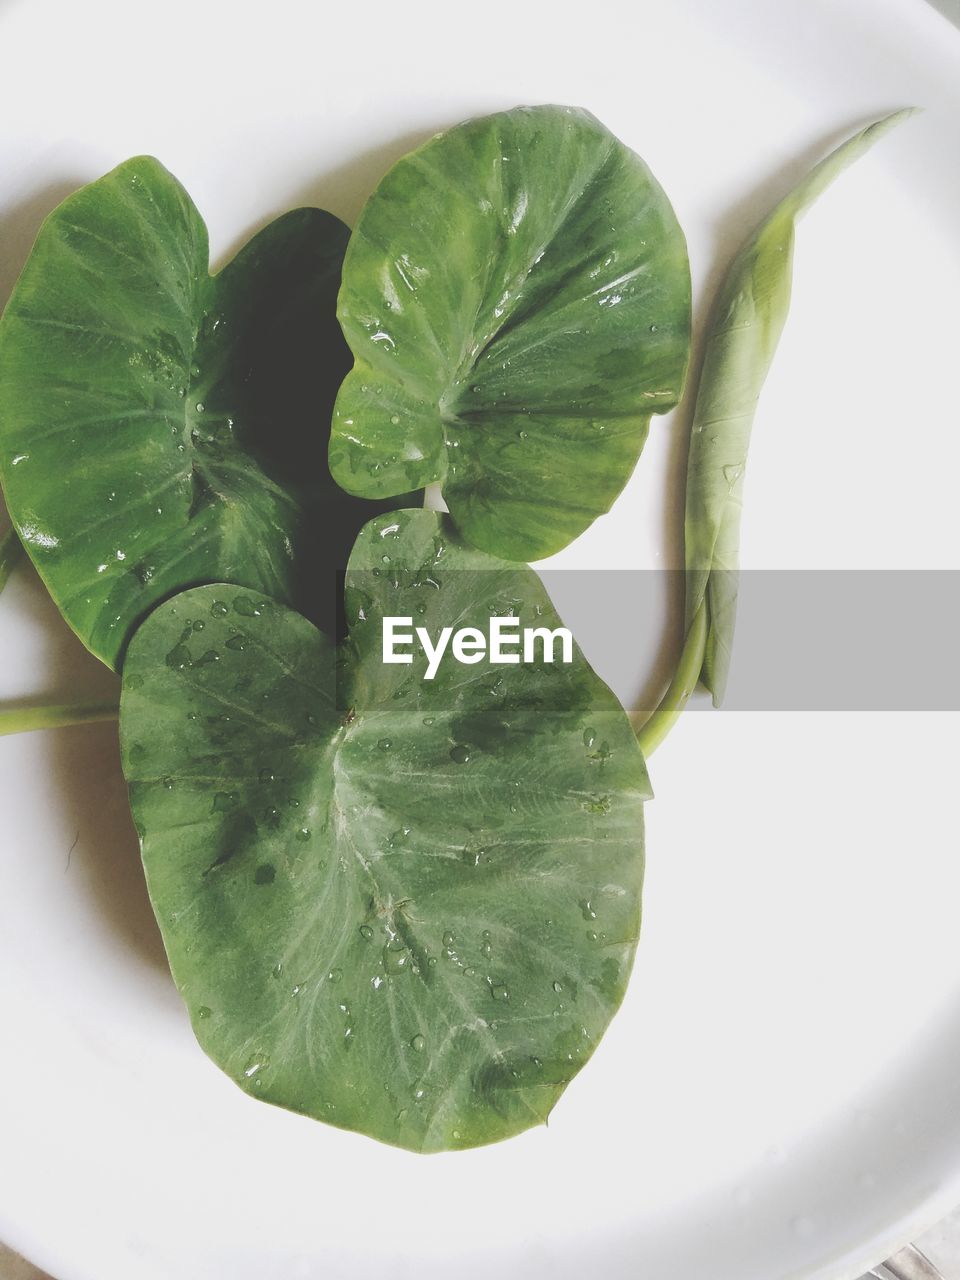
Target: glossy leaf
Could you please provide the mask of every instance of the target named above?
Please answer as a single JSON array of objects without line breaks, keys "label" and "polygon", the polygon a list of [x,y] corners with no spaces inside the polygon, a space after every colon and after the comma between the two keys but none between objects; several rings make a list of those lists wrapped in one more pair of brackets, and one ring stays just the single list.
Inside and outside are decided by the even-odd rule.
[{"label": "glossy leaf", "polygon": [[438,136],[393,166],[361,214],[346,256],[338,314],[357,362],[337,397],[330,453],[333,476],[350,493],[380,498],[439,481],[454,521],[471,544],[509,559],[530,560],[561,549],[609,507],[633,472],[652,414],[668,411],[679,399],[688,356],[691,287],[684,239],[668,200],[642,161],[586,112],[563,107],[522,108],[465,123]]},{"label": "glossy leaf", "polygon": [[[342,494],[330,480],[326,459],[330,406],[349,360],[334,314],[347,228],[330,214],[311,208],[288,213],[259,233],[218,276],[209,276],[206,227],[185,191],[156,160],[135,158],[68,198],[46,221],[0,323],[0,473],[11,516],[27,549],[68,622],[92,651],[114,668],[137,621],[158,601],[195,582],[226,580],[256,588],[329,621],[335,598],[334,567],[343,568],[355,533],[372,511]],[[322,546],[331,572],[319,573],[313,553]]]},{"label": "glossy leaf", "polygon": [[415,1150],[467,1147],[507,1137],[544,1120],[566,1085],[589,1057],[623,996],[637,941],[643,864],[642,802],[650,794],[644,764],[624,711],[577,651],[573,664],[463,665],[450,658],[428,682],[421,654],[412,666],[382,663],[381,617],[409,615],[435,638],[440,626],[487,628],[492,614],[518,615],[524,625],[560,625],[535,573],[466,548],[443,517],[422,510],[381,517],[362,531],[348,571],[346,599],[351,631],[337,659],[327,639],[298,615],[251,592],[221,585],[195,589],[159,607],[134,637],[125,667],[121,717],[123,758],[150,891],[174,974],[203,1048],[243,1089],[267,1101]]},{"label": "glossy leaf", "polygon": [[889,130],[913,112],[899,111],[859,132],[821,162],[770,214],[740,249],[722,285],[711,324],[699,386],[689,452],[685,533],[687,580],[686,618],[689,628],[704,601],[707,609],[706,646],[701,678],[719,706],[727,683],[735,623],[738,587],[739,537],[745,467],[756,406],[790,307],[795,221],[836,177]]}]

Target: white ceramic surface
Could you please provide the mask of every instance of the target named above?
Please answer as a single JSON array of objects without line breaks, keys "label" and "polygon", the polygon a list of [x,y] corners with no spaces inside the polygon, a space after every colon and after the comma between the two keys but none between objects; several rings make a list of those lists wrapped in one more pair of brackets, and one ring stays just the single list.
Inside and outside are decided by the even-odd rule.
[{"label": "white ceramic surface", "polygon": [[[253,1103],[199,1053],[169,978],[147,904],[109,726],[0,741],[0,1236],[61,1280],[299,1280],[317,1277],[545,1277],[668,1275],[673,1280],[850,1280],[960,1199],[960,962],[957,949],[956,715],[689,714],[654,759],[645,930],[629,997],[601,1047],[543,1128],[495,1148],[423,1159]],[[215,255],[224,255],[268,217],[296,203],[318,202],[351,219],[390,161],[435,129],[468,115],[528,101],[584,104],[645,156],[671,196],[688,235],[698,300],[746,228],[825,148],[870,117],[911,101],[928,108],[842,179],[802,225],[793,314],[758,417],[747,495],[743,561],[753,567],[958,567],[955,494],[960,458],[955,379],[960,260],[960,35],[938,11],[915,0],[593,0],[588,4],[493,0],[470,8],[437,0],[349,5],[19,1],[0,7],[0,291],[12,283],[41,215],[71,189],[134,152],[153,151],[185,182],[209,222]],[[645,567],[676,564],[681,421],[657,421],[640,468],[615,508],[560,559],[570,567]],[[0,599],[0,698],[110,683],[70,637],[26,571]],[[649,674],[639,651],[636,676],[618,691],[632,700]]]}]

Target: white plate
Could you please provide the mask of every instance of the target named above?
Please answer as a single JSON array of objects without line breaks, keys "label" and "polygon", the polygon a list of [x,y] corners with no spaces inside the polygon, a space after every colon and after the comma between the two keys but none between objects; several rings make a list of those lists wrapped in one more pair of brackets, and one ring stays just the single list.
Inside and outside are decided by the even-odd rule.
[{"label": "white plate", "polygon": [[[109,726],[0,742],[3,892],[0,896],[0,1235],[63,1280],[294,1280],[307,1277],[670,1276],[672,1280],[841,1280],[859,1273],[960,1198],[960,986],[955,715],[688,715],[654,760],[645,932],[627,1004],[546,1128],[481,1152],[421,1158],[251,1102],[197,1050],[169,978],[145,897]],[[12,282],[40,216],[69,190],[137,151],[157,153],[193,193],[222,256],[269,215],[307,201],[352,217],[389,162],[427,134],[462,117],[526,100],[584,104],[645,156],[665,186],[688,233],[698,298],[747,226],[832,142],[870,117],[910,101],[928,108],[844,177],[802,226],[794,311],[759,414],[744,528],[744,562],[761,567],[957,567],[956,297],[960,296],[960,33],[922,0],[665,0],[568,4],[494,0],[469,8],[435,0],[357,5],[31,2],[0,10],[0,288]],[[637,474],[614,510],[562,558],[569,566],[650,566],[675,563],[680,424],[658,421]],[[0,601],[0,696],[65,689],[105,679],[79,652],[26,572]]]}]

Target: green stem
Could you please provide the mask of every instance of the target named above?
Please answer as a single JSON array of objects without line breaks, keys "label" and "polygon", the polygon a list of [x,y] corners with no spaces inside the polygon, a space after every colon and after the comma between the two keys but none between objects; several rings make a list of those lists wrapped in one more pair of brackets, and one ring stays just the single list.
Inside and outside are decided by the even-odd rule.
[{"label": "green stem", "polygon": [[43,729],[63,727],[114,720],[118,719],[119,705],[116,700],[95,702],[83,702],[68,704],[13,707],[0,710],[0,736]]},{"label": "green stem", "polygon": [[[0,708],[0,736],[9,735],[36,730],[94,723],[118,719],[119,701],[115,700],[87,701],[54,705],[16,705]],[[0,592],[6,584],[12,570],[26,553],[15,529],[11,528],[0,539]]]},{"label": "green stem", "polygon": [[24,555],[24,548],[15,530],[11,527],[0,539],[0,591],[2,591],[12,570]]},{"label": "green stem", "polygon": [[673,678],[658,706],[636,733],[644,757],[648,758],[664,739],[679,717],[690,695],[698,683],[704,660],[707,635],[707,619],[706,602],[702,601],[690,625]]}]

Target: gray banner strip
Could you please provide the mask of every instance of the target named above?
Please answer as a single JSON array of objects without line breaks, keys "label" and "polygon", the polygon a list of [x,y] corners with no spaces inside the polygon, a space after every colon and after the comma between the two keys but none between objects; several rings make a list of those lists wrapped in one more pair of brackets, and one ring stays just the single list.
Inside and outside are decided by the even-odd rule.
[{"label": "gray banner strip", "polygon": [[[731,672],[723,708],[752,711],[960,711],[960,571],[918,570],[876,571],[746,571],[739,574],[739,603]],[[552,571],[540,574],[558,610],[595,668],[627,703],[646,702],[672,671],[682,631],[683,573],[674,571]]]}]

